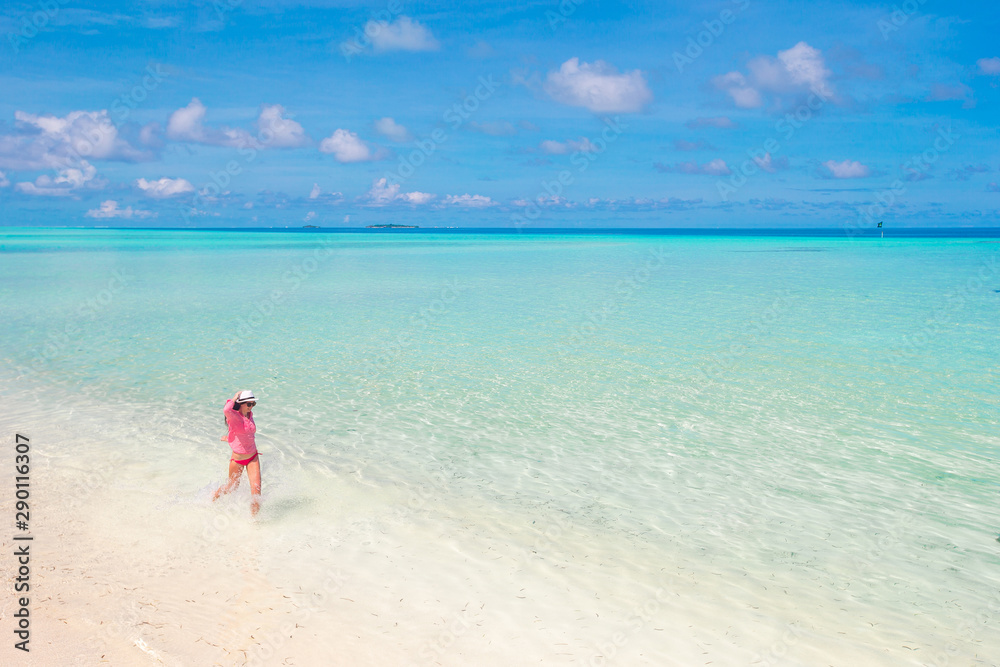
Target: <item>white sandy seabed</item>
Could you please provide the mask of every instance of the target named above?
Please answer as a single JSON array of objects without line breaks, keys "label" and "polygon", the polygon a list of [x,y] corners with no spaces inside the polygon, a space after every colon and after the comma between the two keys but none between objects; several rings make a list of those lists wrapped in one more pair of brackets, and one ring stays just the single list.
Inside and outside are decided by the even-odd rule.
[{"label": "white sandy seabed", "polygon": [[[227,453],[217,434],[134,405],[107,404],[62,391],[55,402],[51,391],[12,381],[4,384],[3,451],[11,453],[15,430],[31,437],[31,652],[26,655],[12,648],[14,558],[10,528],[3,532],[0,663],[34,665],[525,665],[529,664],[628,665],[937,665],[996,664],[1000,600],[995,587],[936,599],[944,587],[912,581],[906,569],[909,536],[936,528],[916,517],[860,539],[838,521],[836,506],[822,527],[807,529],[805,553],[795,553],[797,539],[774,544],[782,524],[802,530],[796,507],[770,503],[764,515],[749,510],[754,492],[717,470],[690,474],[679,460],[672,484],[684,483],[674,506],[657,508],[663,523],[638,529],[644,508],[620,505],[617,522],[607,518],[617,499],[601,497],[602,513],[566,512],[561,502],[519,503],[516,494],[438,471],[399,472],[392,466],[346,460],[339,466],[308,466],[309,453],[260,432],[265,506],[257,522],[249,519],[247,483],[231,497],[212,504],[209,495],[224,473]],[[13,494],[3,492],[0,514],[13,517]],[[771,549],[770,563],[760,558],[761,549]]]}]

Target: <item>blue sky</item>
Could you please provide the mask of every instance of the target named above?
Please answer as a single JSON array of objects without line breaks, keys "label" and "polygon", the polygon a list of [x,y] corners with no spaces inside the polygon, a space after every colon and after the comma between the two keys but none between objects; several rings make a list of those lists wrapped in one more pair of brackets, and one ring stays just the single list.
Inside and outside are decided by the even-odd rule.
[{"label": "blue sky", "polygon": [[870,3],[731,0],[698,3],[574,0],[511,3],[307,2],[122,3],[39,0],[0,8],[0,203],[4,225],[204,226],[360,226],[385,223],[473,227],[868,227],[883,219],[888,227],[1000,226],[1000,45],[1000,13],[986,3]]}]

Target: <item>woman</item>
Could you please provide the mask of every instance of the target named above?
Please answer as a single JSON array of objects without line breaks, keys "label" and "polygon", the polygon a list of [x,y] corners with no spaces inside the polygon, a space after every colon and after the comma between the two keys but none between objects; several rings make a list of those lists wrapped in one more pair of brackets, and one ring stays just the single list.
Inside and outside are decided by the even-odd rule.
[{"label": "woman", "polygon": [[229,443],[233,453],[229,465],[229,474],[227,483],[219,487],[213,495],[213,502],[221,495],[229,493],[238,487],[243,469],[246,468],[251,487],[251,514],[255,517],[259,510],[261,489],[261,480],[259,459],[255,443],[256,426],[253,418],[252,409],[257,403],[252,391],[244,390],[235,394],[233,398],[227,401],[224,408],[225,421],[229,429],[228,434],[220,439]]}]

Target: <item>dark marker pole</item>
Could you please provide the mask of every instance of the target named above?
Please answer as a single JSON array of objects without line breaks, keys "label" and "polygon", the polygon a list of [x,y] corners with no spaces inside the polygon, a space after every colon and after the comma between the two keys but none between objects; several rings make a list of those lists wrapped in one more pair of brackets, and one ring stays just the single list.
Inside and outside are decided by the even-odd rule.
[{"label": "dark marker pole", "polygon": [[[884,224],[880,221],[877,225],[877,228],[882,229],[882,224]],[[884,238],[884,229],[881,233],[881,238]]]}]

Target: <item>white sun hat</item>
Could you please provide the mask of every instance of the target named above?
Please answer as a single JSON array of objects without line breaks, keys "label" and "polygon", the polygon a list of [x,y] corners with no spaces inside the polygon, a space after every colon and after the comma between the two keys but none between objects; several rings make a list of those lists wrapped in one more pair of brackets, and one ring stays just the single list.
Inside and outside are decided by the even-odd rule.
[{"label": "white sun hat", "polygon": [[251,402],[256,402],[256,398],[251,390],[244,390],[240,393],[236,402],[240,403]]}]

